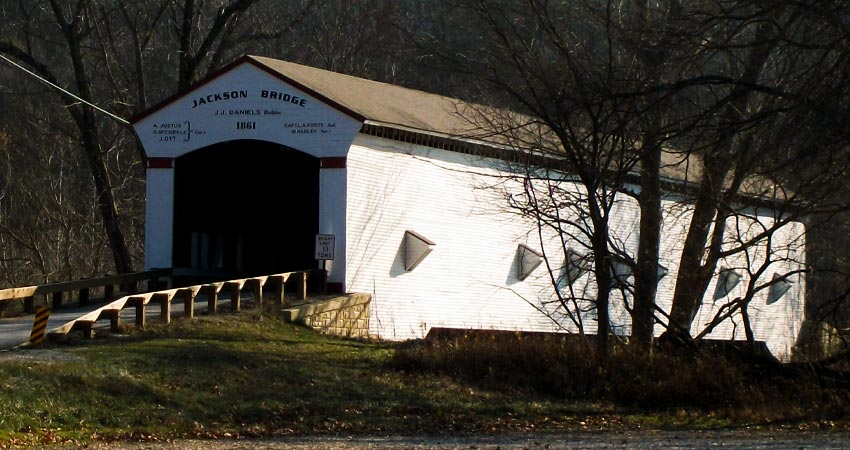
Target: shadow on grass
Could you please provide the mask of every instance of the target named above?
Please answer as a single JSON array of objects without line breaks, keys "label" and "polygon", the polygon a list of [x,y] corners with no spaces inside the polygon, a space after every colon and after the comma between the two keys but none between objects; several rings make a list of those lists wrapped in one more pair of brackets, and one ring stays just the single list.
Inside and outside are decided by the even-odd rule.
[{"label": "shadow on grass", "polygon": [[140,332],[129,337],[98,340],[72,350],[87,359],[84,364],[54,364],[38,382],[46,395],[56,396],[49,422],[60,428],[79,427],[81,422],[102,435],[125,433],[129,430],[144,429],[171,436],[196,436],[216,430],[237,435],[435,433],[490,430],[495,426],[520,426],[564,414],[562,406],[533,399],[472,388],[446,377],[412,374],[391,369],[387,364],[397,344],[329,338],[273,318],[257,321],[243,316],[177,323]]}]

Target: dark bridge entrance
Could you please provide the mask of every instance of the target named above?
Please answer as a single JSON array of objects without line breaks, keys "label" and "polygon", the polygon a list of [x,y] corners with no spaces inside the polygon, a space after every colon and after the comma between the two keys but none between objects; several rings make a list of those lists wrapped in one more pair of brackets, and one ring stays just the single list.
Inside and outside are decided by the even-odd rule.
[{"label": "dark bridge entrance", "polygon": [[231,141],[200,149],[175,159],[174,223],[173,262],[175,268],[189,268],[207,278],[251,276],[314,268],[314,239],[318,229],[319,189],[319,158],[275,144],[259,141]]}]

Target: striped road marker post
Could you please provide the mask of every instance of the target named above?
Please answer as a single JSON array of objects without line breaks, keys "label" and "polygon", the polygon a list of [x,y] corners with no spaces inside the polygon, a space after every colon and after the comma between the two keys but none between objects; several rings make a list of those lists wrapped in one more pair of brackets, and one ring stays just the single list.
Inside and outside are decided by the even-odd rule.
[{"label": "striped road marker post", "polygon": [[44,339],[47,324],[50,313],[50,309],[44,306],[41,306],[36,310],[36,314],[31,334],[29,340],[31,344],[37,345],[42,343]]}]

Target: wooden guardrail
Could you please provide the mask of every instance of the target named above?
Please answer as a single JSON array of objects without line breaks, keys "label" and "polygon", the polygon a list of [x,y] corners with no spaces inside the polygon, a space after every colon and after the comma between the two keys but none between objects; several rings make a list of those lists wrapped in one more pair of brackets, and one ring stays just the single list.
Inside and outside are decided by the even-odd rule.
[{"label": "wooden guardrail", "polygon": [[171,273],[170,269],[156,269],[154,270],[102,277],[5,289],[0,290],[0,303],[23,299],[25,312],[30,313],[34,311],[34,304],[36,296],[44,296],[46,305],[50,300],[54,309],[61,307],[66,293],[77,293],[79,305],[85,305],[89,303],[91,289],[103,288],[105,300],[109,301],[114,299],[116,286],[126,285],[127,293],[135,293],[139,292],[138,283],[143,282],[158,281],[165,277],[170,277]]},{"label": "wooden guardrail", "polygon": [[84,336],[89,338],[93,336],[93,328],[96,322],[108,319],[113,332],[120,328],[120,313],[127,308],[135,308],[135,325],[140,328],[144,328],[146,319],[146,306],[152,302],[160,304],[160,317],[163,323],[171,322],[173,300],[179,298],[184,301],[184,317],[191,319],[195,314],[195,304],[198,296],[204,296],[207,302],[208,314],[217,314],[220,294],[229,291],[231,311],[237,312],[241,310],[242,291],[247,288],[251,290],[256,308],[263,308],[264,291],[269,284],[274,289],[272,299],[279,304],[285,304],[285,290],[288,282],[295,284],[296,297],[300,300],[307,300],[308,275],[316,273],[316,270],[303,270],[248,278],[236,279],[130,295],[125,296],[48,332],[49,338],[56,338],[77,330],[82,331]]}]

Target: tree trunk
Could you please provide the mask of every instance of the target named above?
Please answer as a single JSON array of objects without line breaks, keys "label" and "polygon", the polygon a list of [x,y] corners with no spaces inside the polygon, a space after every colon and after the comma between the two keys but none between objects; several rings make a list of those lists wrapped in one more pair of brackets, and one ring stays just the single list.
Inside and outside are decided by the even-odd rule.
[{"label": "tree trunk", "polygon": [[[704,155],[703,172],[697,195],[693,214],[680,260],[679,269],[670,316],[670,326],[665,334],[672,333],[689,339],[692,324],[713,274],[722,242],[722,235],[727,215],[720,209],[724,207],[724,189],[728,191],[727,197],[733,197],[745,174],[746,167],[741,167],[741,152],[749,151],[745,138],[737,138],[734,133],[718,142],[717,149]],[[739,84],[729,95],[723,111],[724,121],[731,126],[747,118],[752,109],[750,103],[753,93],[747,86],[757,81],[776,43],[770,39],[773,28],[772,21],[764,21],[758,24],[753,40],[754,44],[748,55]],[[739,164],[732,188],[724,188],[724,182],[734,166],[735,159]],[[712,248],[707,249],[709,228],[713,221],[715,226]],[[771,13],[774,19],[781,14],[783,8],[777,8]]]},{"label": "tree trunk", "polygon": [[[120,223],[113,190],[108,171],[98,142],[99,132],[96,118],[92,109],[85,105],[71,105],[71,111],[81,135],[81,143],[92,174],[97,202],[117,273],[127,273],[132,271],[132,261]],[[93,101],[92,90],[81,49],[81,34],[78,28],[85,11],[78,11],[73,22],[67,22],[63,16],[60,8],[53,3],[55,16],[62,29],[67,42],[76,82],[80,97],[88,101]]]},{"label": "tree trunk", "polygon": [[683,337],[690,335],[690,328],[710,279],[704,276],[703,257],[705,253],[710,227],[716,215],[718,199],[721,193],[723,180],[730,164],[726,160],[708,155],[705,159],[704,175],[701,181],[692,216],[680,259],[678,274],[670,316],[670,325],[667,331]]},{"label": "tree trunk", "polygon": [[595,276],[597,284],[597,297],[596,301],[597,319],[597,336],[596,341],[598,357],[603,359],[607,356],[609,348],[610,320],[609,308],[610,300],[610,289],[612,284],[610,266],[610,258],[607,247],[607,240],[600,242],[599,234],[595,234],[593,244],[595,255],[605,255],[595,257]]},{"label": "tree trunk", "polygon": [[[650,94],[640,100],[642,113],[640,122],[644,135],[641,157],[639,163],[641,188],[638,200],[640,210],[639,237],[636,262],[633,310],[631,314],[632,326],[630,345],[643,354],[649,354],[654,334],[655,308],[659,277],[659,263],[662,221],[661,188],[661,175],[662,148],[658,135],[663,122],[662,115],[663,101],[660,95]],[[636,4],[638,13],[638,31],[648,39],[637,39],[638,44],[636,51],[641,67],[646,71],[646,78],[644,82],[650,85],[657,85],[662,77],[664,62],[668,57],[669,49],[658,51],[657,44],[653,44],[652,33],[662,27],[664,19],[659,20],[648,0],[638,0]],[[670,1],[661,10],[666,12],[666,19],[680,18],[683,11],[679,1]]]},{"label": "tree trunk", "polygon": [[632,329],[630,345],[644,353],[648,353],[652,345],[654,321],[654,309],[658,283],[658,278],[662,215],[661,208],[661,190],[660,181],[661,147],[654,146],[646,152],[640,162],[641,189],[638,200],[640,208],[639,240],[635,278],[635,288],[632,318]]},{"label": "tree trunk", "polygon": [[588,194],[589,215],[594,228],[591,239],[591,243],[594,255],[594,270],[597,289],[596,309],[597,313],[597,336],[596,341],[598,358],[604,359],[608,354],[609,346],[610,320],[609,308],[610,300],[610,292],[612,281],[610,254],[608,246],[609,231],[606,212],[600,205],[598,196],[599,192],[592,188],[593,183],[585,183]]}]

